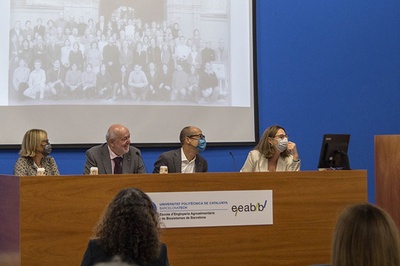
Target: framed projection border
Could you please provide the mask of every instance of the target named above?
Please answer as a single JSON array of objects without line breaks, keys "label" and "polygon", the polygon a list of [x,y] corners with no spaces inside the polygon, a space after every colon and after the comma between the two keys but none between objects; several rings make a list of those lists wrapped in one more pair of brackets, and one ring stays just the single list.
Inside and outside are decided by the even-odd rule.
[{"label": "framed projection border", "polygon": [[114,1],[102,0],[92,1],[72,0],[67,2],[56,0],[3,0],[0,5],[2,11],[0,35],[7,41],[2,42],[3,50],[9,50],[8,58],[2,57],[0,77],[0,118],[6,126],[0,135],[0,148],[18,147],[25,132],[32,128],[46,129],[53,144],[64,147],[83,147],[104,142],[104,135],[110,125],[117,123],[125,125],[130,129],[133,143],[138,147],[167,146],[177,145],[179,132],[184,126],[193,125],[201,128],[211,146],[240,145],[251,145],[257,142],[259,137],[258,119],[257,76],[255,29],[255,0],[164,0],[128,0]]}]

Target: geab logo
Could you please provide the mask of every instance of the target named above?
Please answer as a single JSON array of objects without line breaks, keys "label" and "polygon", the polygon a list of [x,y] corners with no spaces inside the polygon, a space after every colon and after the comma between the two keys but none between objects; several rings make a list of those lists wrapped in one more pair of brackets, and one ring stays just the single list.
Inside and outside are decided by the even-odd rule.
[{"label": "geab logo", "polygon": [[231,209],[235,214],[236,217],[238,215],[238,213],[247,212],[255,212],[259,211],[261,212],[265,210],[267,203],[267,199],[266,201],[265,199],[264,204],[260,203],[256,203],[256,204],[251,203],[244,205],[233,205]]}]

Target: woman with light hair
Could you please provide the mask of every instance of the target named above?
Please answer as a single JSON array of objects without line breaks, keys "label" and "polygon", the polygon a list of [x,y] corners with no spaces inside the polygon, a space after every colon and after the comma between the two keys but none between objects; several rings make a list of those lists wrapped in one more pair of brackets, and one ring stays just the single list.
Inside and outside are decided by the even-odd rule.
[{"label": "woman with light hair", "polygon": [[23,138],[20,153],[19,151],[20,156],[17,160],[14,167],[14,175],[21,176],[37,176],[37,168],[44,168],[45,172],[44,175],[60,175],[57,165],[53,157],[49,156],[52,150],[51,144],[49,142],[47,133],[43,130],[39,129],[31,129],[26,132]]},{"label": "woman with light hair", "polygon": [[400,242],[397,228],[391,217],[383,209],[371,204],[366,203],[355,205],[348,207],[343,211],[338,220],[334,232],[332,250],[332,266],[396,266],[400,265]]},{"label": "woman with light hair", "polygon": [[264,172],[287,171],[300,171],[300,165],[301,163],[297,149],[296,143],[288,140],[289,139],[285,129],[279,125],[272,125],[266,129],[257,145],[250,151],[244,164],[240,172]]}]

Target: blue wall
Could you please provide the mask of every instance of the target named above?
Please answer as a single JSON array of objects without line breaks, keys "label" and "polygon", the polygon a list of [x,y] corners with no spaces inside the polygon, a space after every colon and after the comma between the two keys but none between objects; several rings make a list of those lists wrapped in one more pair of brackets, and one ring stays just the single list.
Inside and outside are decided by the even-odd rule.
[{"label": "blue wall", "polygon": [[[400,133],[400,124],[397,120],[400,112],[400,13],[400,1],[396,0],[379,1],[373,0],[309,0],[305,1],[291,0],[258,0],[257,5],[257,23],[259,112],[260,134],[268,126],[276,123],[285,127],[292,141],[296,142],[302,159],[302,170],[316,170],[323,133],[351,133],[349,152],[350,161],[352,169],[368,169],[369,200],[375,202],[374,161],[374,135]],[[234,171],[235,167],[229,152],[234,154],[236,161],[236,170],[240,169],[251,147],[210,147],[203,153],[209,163],[209,170],[217,172]],[[62,174],[81,174],[85,158],[84,149],[63,149],[52,152]],[[0,150],[0,174],[12,174],[13,165],[18,156],[18,150]],[[165,148],[155,149],[142,149],[143,155],[148,171],[152,171],[152,165],[160,153],[169,149]],[[133,136],[135,131],[141,129],[131,129]]]}]

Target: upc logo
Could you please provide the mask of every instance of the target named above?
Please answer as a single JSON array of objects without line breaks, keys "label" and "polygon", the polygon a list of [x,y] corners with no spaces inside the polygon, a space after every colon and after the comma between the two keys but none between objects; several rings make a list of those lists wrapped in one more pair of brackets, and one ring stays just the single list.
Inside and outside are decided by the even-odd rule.
[{"label": "upc logo", "polygon": [[264,211],[265,208],[267,204],[267,200],[265,200],[264,204],[258,203],[255,204],[251,203],[250,203],[246,205],[237,205],[239,206],[233,205],[231,209],[235,214],[236,217],[238,214],[238,212],[253,212],[260,211],[260,212]]}]

